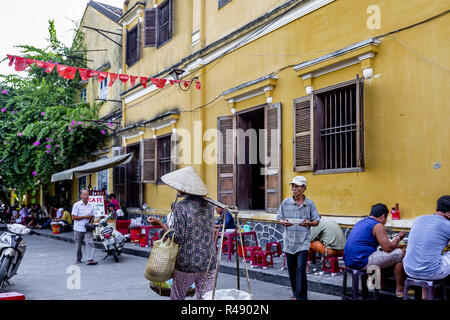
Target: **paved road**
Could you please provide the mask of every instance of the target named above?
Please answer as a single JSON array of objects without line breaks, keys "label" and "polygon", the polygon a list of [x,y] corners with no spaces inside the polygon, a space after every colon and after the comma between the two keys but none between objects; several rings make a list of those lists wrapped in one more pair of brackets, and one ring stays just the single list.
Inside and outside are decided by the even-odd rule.
[{"label": "paved road", "polygon": [[[120,263],[115,263],[111,257],[102,261],[104,253],[96,248],[96,259],[100,264],[93,266],[82,264],[75,264],[75,249],[74,244],[33,235],[25,237],[28,243],[27,250],[18,273],[12,280],[12,285],[4,287],[1,291],[25,293],[27,300],[88,300],[92,299],[111,300],[153,300],[170,299],[166,297],[161,297],[149,288],[149,281],[145,279],[143,275],[147,259],[142,257],[124,254],[120,256]],[[289,300],[291,296],[291,288],[251,279],[250,284],[255,300]],[[236,276],[220,273],[218,279],[218,289],[229,288],[236,288]],[[339,297],[309,292],[309,300],[340,300]],[[246,279],[241,279],[241,289],[247,291]]]}]

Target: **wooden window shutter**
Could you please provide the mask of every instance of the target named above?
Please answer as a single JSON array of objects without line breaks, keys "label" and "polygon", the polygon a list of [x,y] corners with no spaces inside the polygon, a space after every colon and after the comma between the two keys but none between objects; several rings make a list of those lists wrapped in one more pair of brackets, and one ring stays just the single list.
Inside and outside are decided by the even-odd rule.
[{"label": "wooden window shutter", "polygon": [[364,134],[363,136],[364,128],[363,118],[364,95],[364,78],[360,78],[357,75],[356,82],[356,163],[357,167],[364,167]]},{"label": "wooden window shutter", "polygon": [[236,180],[235,182],[236,172],[235,151],[234,130],[236,122],[236,116],[226,116],[218,118],[218,132],[220,133],[217,140],[218,144],[218,201],[224,204],[232,206],[236,205]]},{"label": "wooden window shutter", "polygon": [[173,0],[169,0],[169,39],[172,39],[174,30],[174,21],[173,16],[174,12],[173,7]]},{"label": "wooden window shutter", "polygon": [[139,61],[140,57],[141,38],[141,23],[139,22],[138,21],[137,26],[136,47],[136,61]]},{"label": "wooden window shutter", "polygon": [[314,136],[313,132],[314,128],[313,116],[314,102],[313,95],[309,95],[301,98],[294,99],[293,113],[294,123],[293,148],[293,155],[294,171],[312,171],[314,168],[314,144],[313,140]]},{"label": "wooden window shutter", "polygon": [[266,131],[265,142],[265,154],[266,158],[265,165],[265,208],[266,212],[276,213],[281,202],[281,103],[272,104],[265,107],[265,127]]},{"label": "wooden window shutter", "polygon": [[154,8],[150,9],[146,9],[145,12],[145,21],[144,34],[145,32],[144,39],[144,46],[147,47],[156,47],[157,43],[157,8]]},{"label": "wooden window shutter", "polygon": [[126,39],[125,44],[126,42],[125,57],[125,61],[127,65],[130,65],[130,37],[129,33],[130,33],[127,29],[126,34]]},{"label": "wooden window shutter", "polygon": [[156,139],[144,139],[143,145],[144,144],[142,156],[142,169],[141,173],[142,179],[142,183],[156,183],[156,152],[157,144]]}]

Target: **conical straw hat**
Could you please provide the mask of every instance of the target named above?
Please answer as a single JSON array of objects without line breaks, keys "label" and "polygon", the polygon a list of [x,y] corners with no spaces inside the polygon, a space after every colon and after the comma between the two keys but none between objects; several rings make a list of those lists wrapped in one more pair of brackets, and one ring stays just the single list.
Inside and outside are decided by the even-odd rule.
[{"label": "conical straw hat", "polygon": [[203,181],[192,166],[190,166],[171,172],[162,176],[161,179],[164,183],[177,190],[190,194],[204,196],[209,193],[207,187]]}]

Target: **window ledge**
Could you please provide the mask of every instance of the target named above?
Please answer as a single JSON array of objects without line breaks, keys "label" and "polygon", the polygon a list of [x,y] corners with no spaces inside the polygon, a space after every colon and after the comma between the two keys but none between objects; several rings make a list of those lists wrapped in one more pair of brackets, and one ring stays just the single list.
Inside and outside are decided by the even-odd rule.
[{"label": "window ledge", "polygon": [[317,170],[313,172],[313,175],[334,174],[341,173],[348,173],[361,172],[365,172],[365,169],[361,167],[357,167],[355,168],[336,169],[321,170]]}]

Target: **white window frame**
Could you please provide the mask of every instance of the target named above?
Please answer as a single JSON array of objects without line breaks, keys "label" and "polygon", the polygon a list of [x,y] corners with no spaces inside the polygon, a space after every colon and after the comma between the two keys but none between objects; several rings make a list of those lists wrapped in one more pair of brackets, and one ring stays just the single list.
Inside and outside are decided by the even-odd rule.
[{"label": "white window frame", "polygon": [[108,98],[108,77],[101,82],[100,81],[100,86],[99,99],[103,100],[107,100]]}]

